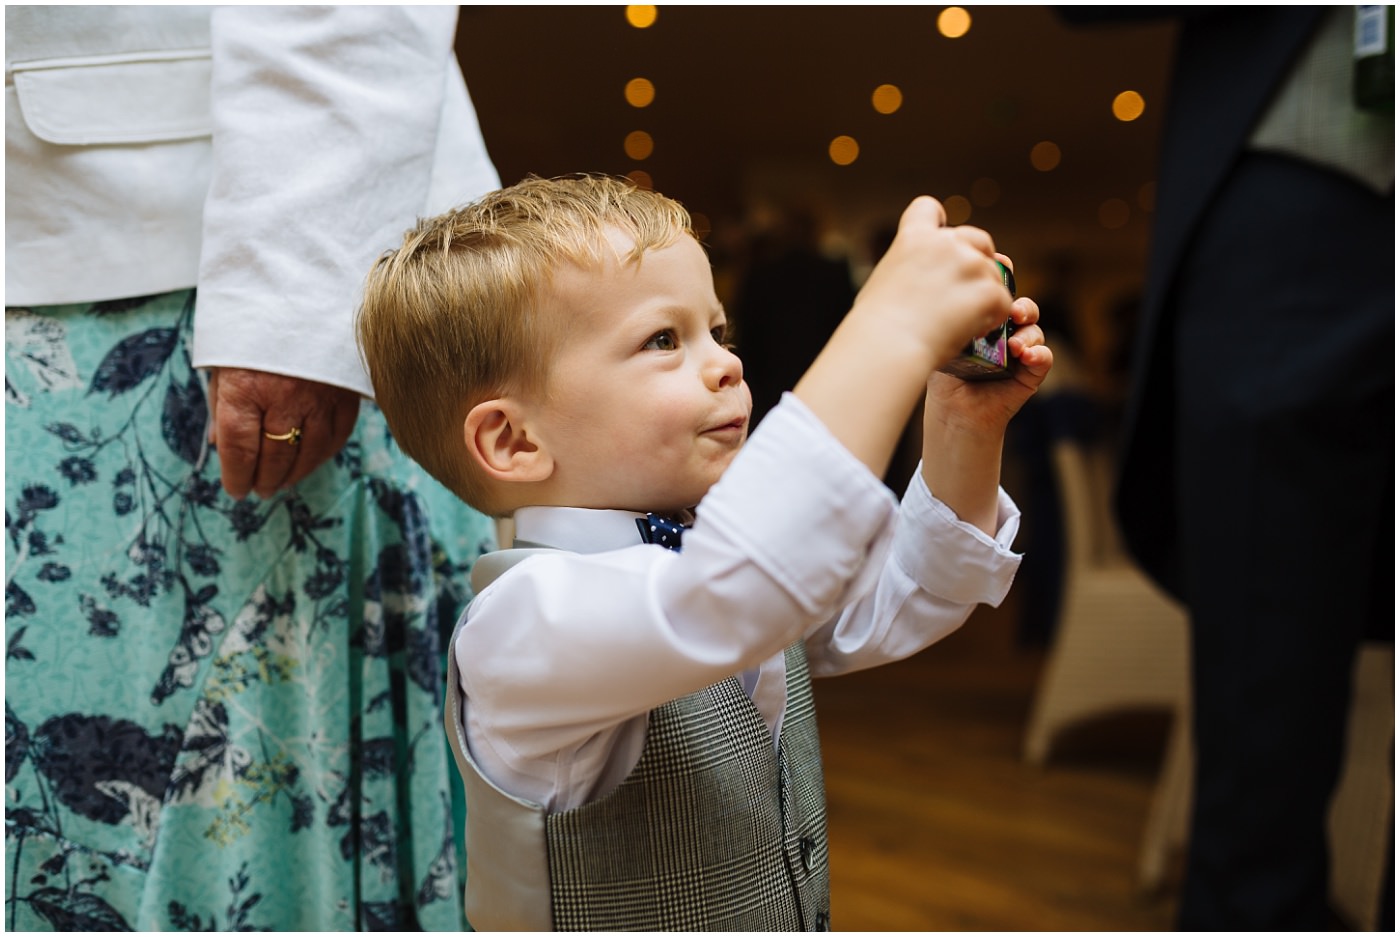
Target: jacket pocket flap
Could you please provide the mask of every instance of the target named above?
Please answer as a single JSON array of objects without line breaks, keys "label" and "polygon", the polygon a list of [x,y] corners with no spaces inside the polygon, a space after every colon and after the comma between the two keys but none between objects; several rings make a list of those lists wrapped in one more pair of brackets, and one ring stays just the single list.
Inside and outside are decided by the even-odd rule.
[{"label": "jacket pocket flap", "polygon": [[147,143],[205,137],[211,134],[210,91],[211,62],[207,51],[164,55],[120,56],[11,64],[12,74],[22,117],[35,136],[51,144],[72,145]]}]

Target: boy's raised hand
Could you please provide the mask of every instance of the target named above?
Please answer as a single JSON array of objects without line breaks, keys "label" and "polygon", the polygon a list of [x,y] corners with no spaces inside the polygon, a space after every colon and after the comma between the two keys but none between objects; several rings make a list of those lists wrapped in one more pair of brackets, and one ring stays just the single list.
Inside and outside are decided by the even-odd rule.
[{"label": "boy's raised hand", "polygon": [[851,310],[793,391],[846,448],[880,477],[918,399],[924,395],[931,373],[958,355],[971,339],[984,334],[1012,313],[1012,301],[1001,280],[990,235],[973,227],[948,228],[941,204],[927,196],[915,199],[903,213],[896,238],[859,293]]},{"label": "boy's raised hand", "polygon": [[869,318],[877,320],[889,340],[905,343],[927,353],[930,371],[954,359],[973,338],[985,334],[1010,315],[1011,304],[995,264],[996,255],[990,235],[974,227],[947,227],[943,206],[930,196],[915,199],[903,213],[896,238],[861,290],[850,315],[852,319]]}]

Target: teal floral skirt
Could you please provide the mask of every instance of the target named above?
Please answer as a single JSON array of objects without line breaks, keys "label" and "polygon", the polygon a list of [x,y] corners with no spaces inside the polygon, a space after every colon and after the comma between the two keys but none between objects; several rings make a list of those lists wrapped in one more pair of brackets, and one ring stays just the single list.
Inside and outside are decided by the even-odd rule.
[{"label": "teal floral skirt", "polygon": [[189,363],[193,291],[113,303],[6,310],[6,928],[13,930],[459,930],[464,927],[454,821],[457,779],[441,722],[446,638],[468,596],[468,572],[477,555],[494,547],[494,525],[434,482],[395,447],[379,410],[365,403],[354,435],[340,454],[289,493],[234,502],[220,488],[217,454],[207,446],[204,381]]}]

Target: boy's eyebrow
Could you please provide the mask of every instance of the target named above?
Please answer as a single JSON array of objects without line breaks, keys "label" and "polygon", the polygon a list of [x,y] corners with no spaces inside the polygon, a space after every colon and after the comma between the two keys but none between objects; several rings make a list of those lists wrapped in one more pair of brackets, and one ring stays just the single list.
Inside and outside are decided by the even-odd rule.
[{"label": "boy's eyebrow", "polygon": [[711,307],[700,308],[676,303],[659,303],[654,305],[646,305],[636,310],[637,317],[658,318],[669,318],[699,314],[708,319],[720,318],[728,322],[728,315],[721,303]]}]

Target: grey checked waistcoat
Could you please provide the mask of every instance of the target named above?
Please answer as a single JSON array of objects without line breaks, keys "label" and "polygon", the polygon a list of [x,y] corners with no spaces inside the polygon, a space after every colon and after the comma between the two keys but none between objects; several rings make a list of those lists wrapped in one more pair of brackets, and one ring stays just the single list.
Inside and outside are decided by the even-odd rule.
[{"label": "grey checked waistcoat", "polygon": [[554,925],[557,930],[829,930],[829,899],[824,790],[815,716],[804,648],[799,642],[786,651],[788,704],[778,752],[756,707],[734,677],[655,709],[650,715],[646,745],[638,765],[619,788],[595,802],[545,818]]},{"label": "grey checked waistcoat", "polygon": [[788,701],[778,750],[756,706],[733,677],[652,710],[641,760],[620,786],[596,802],[556,814],[502,791],[481,773],[467,752],[455,655],[450,653],[446,726],[466,792],[467,918],[479,930],[826,930],[830,925],[824,785],[814,707],[804,647],[798,642],[785,651]]}]

